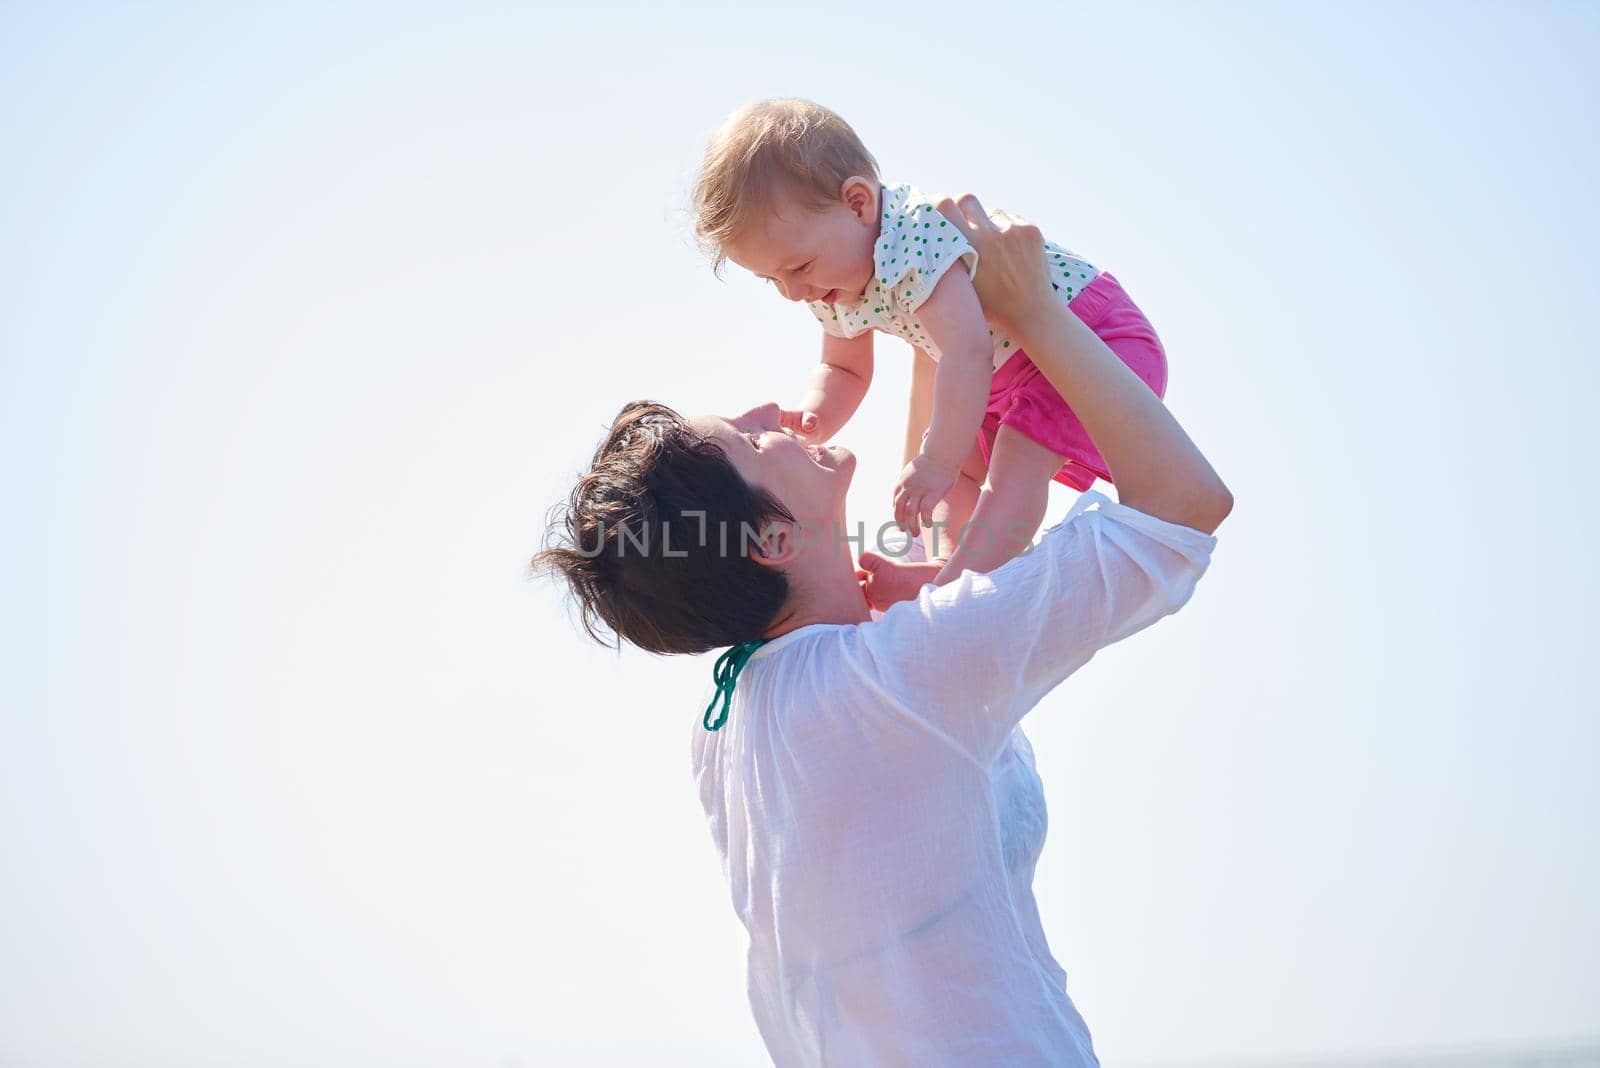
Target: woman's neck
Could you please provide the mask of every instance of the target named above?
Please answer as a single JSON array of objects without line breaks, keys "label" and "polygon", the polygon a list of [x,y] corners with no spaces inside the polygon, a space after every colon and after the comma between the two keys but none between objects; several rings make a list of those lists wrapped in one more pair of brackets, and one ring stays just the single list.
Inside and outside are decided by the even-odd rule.
[{"label": "woman's neck", "polygon": [[818,624],[850,625],[871,620],[870,612],[856,574],[855,562],[847,541],[824,538],[798,554],[787,570],[790,592],[785,611],[764,636],[772,638],[804,626]]}]

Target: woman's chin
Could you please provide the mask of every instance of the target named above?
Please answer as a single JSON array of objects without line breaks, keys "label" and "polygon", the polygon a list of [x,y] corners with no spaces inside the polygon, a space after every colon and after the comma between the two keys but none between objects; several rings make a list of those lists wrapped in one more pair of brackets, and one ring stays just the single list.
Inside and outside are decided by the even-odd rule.
[{"label": "woman's chin", "polygon": [[856,467],[856,455],[847,449],[835,446],[830,448],[834,465],[833,469],[837,479],[834,491],[836,495],[836,509],[839,524],[843,524],[845,516],[845,501]]},{"label": "woman's chin", "polygon": [[828,446],[824,448],[828,453],[828,460],[833,469],[841,474],[846,487],[852,479],[856,466],[857,459],[854,453],[841,446]]}]

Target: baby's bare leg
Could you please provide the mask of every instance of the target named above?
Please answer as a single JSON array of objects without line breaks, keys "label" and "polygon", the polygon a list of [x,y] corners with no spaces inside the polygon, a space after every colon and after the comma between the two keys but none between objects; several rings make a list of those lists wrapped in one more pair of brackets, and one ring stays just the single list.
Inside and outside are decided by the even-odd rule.
[{"label": "baby's bare leg", "polygon": [[[935,508],[933,513],[934,523],[923,533],[923,540],[928,550],[930,560],[941,567],[948,562],[956,551],[959,532],[972,517],[979,500],[982,486],[988,475],[988,467],[981,449],[975,442],[950,493]],[[938,574],[937,567],[931,574]]]},{"label": "baby's bare leg", "polygon": [[971,529],[933,581],[941,586],[967,570],[988,572],[1015,556],[1031,541],[1047,510],[1049,482],[1067,459],[1008,426],[1002,426],[996,438],[987,478],[972,512]]}]

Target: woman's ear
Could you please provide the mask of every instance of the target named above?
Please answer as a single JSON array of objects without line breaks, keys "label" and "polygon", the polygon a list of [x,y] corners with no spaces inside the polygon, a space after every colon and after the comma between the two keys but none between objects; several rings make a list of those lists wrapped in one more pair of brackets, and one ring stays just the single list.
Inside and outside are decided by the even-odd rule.
[{"label": "woman's ear", "polygon": [[764,566],[783,567],[792,562],[798,551],[798,541],[792,529],[786,524],[775,522],[762,527],[760,539],[751,545],[749,558]]},{"label": "woman's ear", "polygon": [[842,183],[840,191],[840,199],[864,225],[876,225],[878,220],[878,184],[860,176],[851,176]]}]

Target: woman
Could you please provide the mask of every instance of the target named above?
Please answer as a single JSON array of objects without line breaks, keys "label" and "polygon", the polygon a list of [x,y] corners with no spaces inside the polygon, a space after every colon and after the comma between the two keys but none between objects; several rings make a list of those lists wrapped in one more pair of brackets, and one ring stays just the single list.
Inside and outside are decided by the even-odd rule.
[{"label": "woman", "polygon": [[856,461],[842,447],[810,448],[779,428],[774,404],[735,417],[683,419],[660,404],[625,406],[559,520],[559,544],[536,557],[536,566],[561,571],[580,600],[585,626],[664,653],[734,646],[718,664],[719,701],[695,729],[694,762],[702,801],[748,938],[748,996],[772,1060],[788,1065],[1097,1065],[1091,1042],[1041,928],[1030,885],[1045,831],[1043,796],[1019,719],[1099,649],[1182,607],[1208,563],[1216,529],[1232,507],[1227,489],[1156,396],[1051,294],[1038,230],[1000,215],[992,221],[973,196],[939,206],[980,253],[976,285],[993,321],[1017,339],[1078,414],[1113,472],[1121,503],[1088,493],[1032,550],[989,574],[968,573],[869,620],[872,555],[857,570],[847,549],[844,499]]}]

